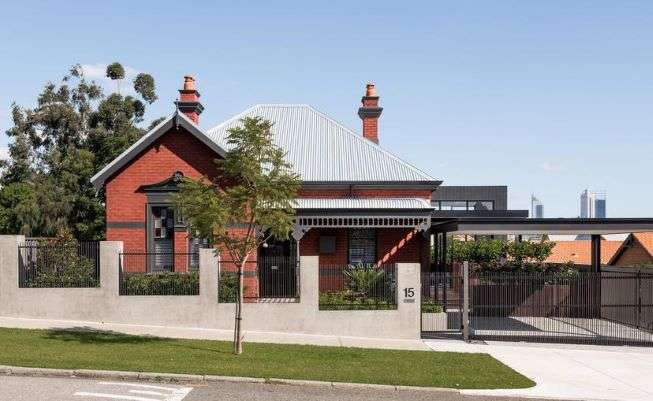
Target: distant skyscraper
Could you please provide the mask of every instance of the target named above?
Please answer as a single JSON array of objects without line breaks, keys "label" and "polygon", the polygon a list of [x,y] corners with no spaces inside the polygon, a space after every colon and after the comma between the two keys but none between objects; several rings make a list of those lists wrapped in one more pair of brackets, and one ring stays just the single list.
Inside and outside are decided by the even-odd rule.
[{"label": "distant skyscraper", "polygon": [[594,218],[594,194],[587,189],[586,189],[581,193],[580,200],[580,218]]},{"label": "distant skyscraper", "polygon": [[593,192],[586,189],[581,193],[580,200],[580,218],[605,218],[607,214],[606,211],[606,196],[605,192]]},{"label": "distant skyscraper", "polygon": [[542,218],[544,217],[543,206],[542,202],[532,194],[531,199],[531,217],[534,218]]},{"label": "distant skyscraper", "polygon": [[606,218],[607,215],[606,210],[606,196],[605,192],[597,192],[593,195],[595,195],[594,209],[595,215],[594,217],[599,218]]}]

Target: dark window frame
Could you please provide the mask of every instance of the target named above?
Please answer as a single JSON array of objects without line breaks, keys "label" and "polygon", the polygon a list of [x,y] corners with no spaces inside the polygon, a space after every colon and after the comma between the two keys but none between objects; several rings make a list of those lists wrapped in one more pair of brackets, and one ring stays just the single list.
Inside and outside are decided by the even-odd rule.
[{"label": "dark window frame", "polygon": [[486,210],[495,210],[495,201],[487,199],[476,199],[472,200],[468,199],[460,199],[456,200],[446,199],[441,200],[431,200],[431,206],[433,206],[436,211],[464,211],[460,209],[442,209],[442,203],[455,202],[465,202],[465,211],[475,211],[474,207],[473,205],[478,202],[487,202],[491,204],[491,209]]},{"label": "dark window frame", "polygon": [[351,255],[352,233],[356,230],[368,230],[373,233],[373,261],[369,262],[364,262],[364,264],[371,263],[376,263],[378,260],[378,230],[375,228],[351,228],[347,230],[347,264],[353,264],[351,259]]}]

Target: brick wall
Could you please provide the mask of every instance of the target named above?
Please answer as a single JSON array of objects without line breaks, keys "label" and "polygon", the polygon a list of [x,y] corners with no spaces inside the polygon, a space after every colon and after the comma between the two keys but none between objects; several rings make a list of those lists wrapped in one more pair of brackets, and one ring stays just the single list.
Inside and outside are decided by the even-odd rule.
[{"label": "brick wall", "polygon": [[[169,178],[177,171],[181,171],[186,177],[197,178],[204,176],[215,176],[217,171],[214,161],[216,154],[184,129],[172,130],[162,136],[151,146],[145,150],[119,171],[106,182],[106,195],[107,201],[106,214],[108,226],[107,231],[107,240],[117,240],[124,241],[124,248],[126,252],[143,252],[146,248],[146,241],[145,230],[147,195],[138,189],[142,186],[157,183]],[[186,233],[175,233],[175,252],[187,252]],[[119,228],[111,227],[111,223],[131,223],[142,224],[144,228]]]},{"label": "brick wall", "polygon": [[653,259],[643,247],[636,241],[634,241],[632,246],[625,249],[620,256],[613,265],[623,267],[630,267],[635,266],[646,263],[653,263]]},{"label": "brick wall", "polygon": [[[412,229],[402,228],[377,229],[377,254],[378,262],[383,264],[404,263],[421,263],[424,250],[423,244],[428,240],[419,233]],[[343,228],[339,229],[310,229],[300,241],[300,256],[320,256],[320,265],[344,265],[348,263],[348,229]],[[320,254],[319,249],[320,236],[336,236],[336,248],[333,254]]]}]

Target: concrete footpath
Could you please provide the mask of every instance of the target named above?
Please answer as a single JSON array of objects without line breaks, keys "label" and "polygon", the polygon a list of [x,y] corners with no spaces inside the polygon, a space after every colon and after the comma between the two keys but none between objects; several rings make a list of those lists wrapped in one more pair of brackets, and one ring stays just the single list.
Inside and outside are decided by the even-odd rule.
[{"label": "concrete footpath", "polygon": [[473,344],[468,344],[461,341],[443,340],[423,340],[431,349],[439,351],[487,353],[507,365],[536,382],[537,386],[526,389],[500,390],[462,390],[464,394],[524,397],[535,397],[586,400],[602,400],[649,401],[653,399],[653,348],[614,346],[568,345],[504,342],[492,342]]},{"label": "concrete footpath", "polygon": [[[162,326],[140,325],[64,320],[35,319],[6,317],[0,317],[0,327],[31,329],[78,329],[112,331],[126,334],[177,338],[233,341],[233,330],[225,330]],[[422,340],[387,339],[356,337],[303,334],[299,333],[294,334],[275,332],[245,331],[245,341],[265,343],[297,344],[389,349],[414,350],[431,350]]]}]

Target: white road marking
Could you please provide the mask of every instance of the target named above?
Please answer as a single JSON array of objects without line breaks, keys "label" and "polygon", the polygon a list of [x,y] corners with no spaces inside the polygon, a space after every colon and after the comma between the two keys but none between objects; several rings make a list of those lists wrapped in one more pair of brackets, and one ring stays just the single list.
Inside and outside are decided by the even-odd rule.
[{"label": "white road marking", "polygon": [[[191,387],[169,387],[141,384],[121,382],[99,382],[96,384],[111,386],[121,386],[132,387],[150,390],[144,390],[130,389],[129,392],[133,394],[137,394],[154,396],[158,396],[160,398],[151,398],[139,396],[115,394],[100,392],[77,392],[73,394],[76,396],[106,398],[118,400],[143,401],[181,401],[194,389]],[[159,392],[161,391],[165,391],[167,393]],[[150,391],[152,390],[160,390],[158,391]]]},{"label": "white road marking", "polygon": [[133,396],[103,393],[83,392],[77,392],[73,394],[76,396],[94,397],[103,398],[117,399],[121,400],[142,401],[161,401],[160,399],[154,398],[149,398]]},{"label": "white road marking", "polygon": [[105,385],[124,386],[128,386],[142,388],[171,391],[175,391],[179,388],[170,387],[167,387],[151,385],[140,384],[123,382],[108,382],[100,381],[102,382],[98,382],[98,384]]},{"label": "white road marking", "polygon": [[163,396],[167,395],[161,392],[152,391],[142,390],[129,390],[130,393],[148,395]]}]

